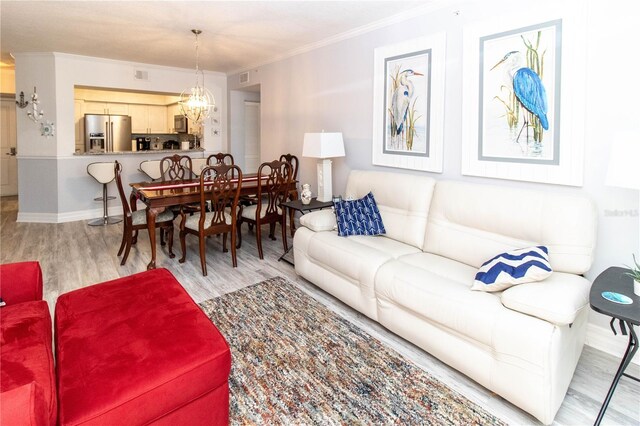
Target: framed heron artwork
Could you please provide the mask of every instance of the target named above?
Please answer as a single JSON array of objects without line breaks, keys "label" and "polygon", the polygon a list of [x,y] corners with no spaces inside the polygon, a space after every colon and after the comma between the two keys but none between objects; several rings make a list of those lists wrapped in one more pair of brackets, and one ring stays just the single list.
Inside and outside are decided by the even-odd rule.
[{"label": "framed heron artwork", "polygon": [[582,181],[583,138],[576,138],[580,123],[584,121],[584,103],[576,104],[577,99],[584,98],[579,82],[584,80],[584,70],[578,64],[584,64],[584,48],[575,37],[581,30],[580,20],[560,17],[546,20],[542,16],[538,22],[518,22],[503,18],[502,23],[482,24],[465,30],[464,40],[463,101],[463,174],[519,180],[562,184],[580,186]]},{"label": "framed heron artwork", "polygon": [[374,118],[372,163],[376,165],[437,172],[442,172],[444,84],[445,50],[446,36],[442,33],[437,35],[406,41],[398,44],[377,48],[374,53]]}]

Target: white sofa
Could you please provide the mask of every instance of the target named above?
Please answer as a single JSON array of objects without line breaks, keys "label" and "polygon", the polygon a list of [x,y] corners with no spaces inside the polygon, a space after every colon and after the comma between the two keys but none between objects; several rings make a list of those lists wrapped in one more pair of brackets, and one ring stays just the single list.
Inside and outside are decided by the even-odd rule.
[{"label": "white sofa", "polygon": [[[367,171],[351,171],[344,196],[359,198],[371,191],[376,199],[387,235],[340,237],[334,229],[336,215],[329,209],[302,215],[294,240],[295,269],[299,275],[528,412],[546,424],[550,424],[563,400],[582,350],[586,331],[590,282],[581,276],[592,264],[596,234],[596,210],[588,198],[434,179],[425,176]],[[517,285],[496,294],[470,290],[478,267],[496,254],[533,245],[547,245],[553,274],[544,281]]]}]

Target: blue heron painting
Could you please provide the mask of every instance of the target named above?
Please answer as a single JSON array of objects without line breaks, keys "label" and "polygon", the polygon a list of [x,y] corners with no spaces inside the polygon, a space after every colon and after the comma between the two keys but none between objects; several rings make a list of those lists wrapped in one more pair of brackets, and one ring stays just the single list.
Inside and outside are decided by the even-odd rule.
[{"label": "blue heron painting", "polygon": [[[521,106],[538,119],[540,126],[545,130],[549,130],[549,124],[547,115],[548,109],[547,94],[541,79],[539,75],[533,70],[527,66],[523,59],[520,51],[510,51],[496,64],[490,69],[492,70],[503,64],[508,64],[510,77],[512,81],[513,91]],[[528,114],[524,114],[524,123],[518,134],[516,140],[518,142],[524,128],[528,133],[530,124]]]},{"label": "blue heron painting", "polygon": [[[411,122],[407,125],[407,121],[412,101],[415,103],[414,94],[414,84],[409,78],[415,76],[422,76],[424,75],[411,69],[407,69],[400,72],[396,80],[396,86],[393,91],[391,99],[391,106],[390,110],[391,116],[391,133],[392,137],[404,136],[403,139],[407,139],[406,137],[407,127],[412,127]],[[410,145],[407,147],[410,149]]]}]

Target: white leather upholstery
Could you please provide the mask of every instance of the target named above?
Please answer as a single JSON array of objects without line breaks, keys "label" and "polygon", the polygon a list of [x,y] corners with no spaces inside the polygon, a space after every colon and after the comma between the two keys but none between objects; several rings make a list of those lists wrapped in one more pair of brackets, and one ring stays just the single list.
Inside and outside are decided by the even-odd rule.
[{"label": "white leather upholstery", "polygon": [[346,198],[361,198],[371,191],[373,194],[379,209],[386,232],[387,237],[421,248],[423,244],[427,221],[435,180],[429,177],[404,174],[355,170],[350,173],[345,193]]},{"label": "white leather upholstery", "polygon": [[[588,199],[439,180],[432,195],[433,180],[421,176],[387,173],[352,171],[345,195],[359,198],[372,191],[380,208],[387,234],[383,236],[340,237],[328,227],[333,224],[330,214],[322,211],[302,216],[301,225],[294,237],[295,271],[318,286],[536,417],[545,424],[550,424],[563,400],[582,350],[586,332],[589,282],[578,275],[590,268],[595,242],[595,208]],[[490,293],[470,291],[478,266],[498,253],[539,244],[549,247],[551,265],[556,272],[542,282],[521,284],[501,292]]]},{"label": "white leather upholstery", "polygon": [[330,231],[336,229],[337,225],[335,213],[332,209],[323,209],[305,214],[300,217],[300,225],[317,232],[326,231]]},{"label": "white leather upholstery", "polygon": [[147,160],[140,163],[139,167],[142,172],[146,174],[149,178],[153,180],[157,180],[161,178],[160,166],[161,160]]},{"label": "white leather upholstery", "polygon": [[97,163],[92,163],[87,166],[87,173],[93,177],[97,181],[102,184],[107,184],[115,179],[115,162],[95,162]]},{"label": "white leather upholstery", "polygon": [[523,284],[515,286],[504,291],[501,296],[502,304],[508,308],[545,320],[558,325],[565,325],[573,323],[577,315],[587,307],[591,283],[583,277],[577,275],[558,272],[554,272],[551,276],[543,281]]},{"label": "white leather upholstery", "polygon": [[591,267],[596,239],[596,212],[594,204],[587,198],[495,186],[471,184],[451,181],[438,181],[434,193],[423,250],[440,255],[477,267],[497,254],[511,250],[536,245],[548,246],[550,263],[554,271],[582,274]]},{"label": "white leather upholstery", "polygon": [[192,170],[193,174],[199,177],[201,173],[201,172],[207,165],[207,159],[205,158],[192,158]]}]

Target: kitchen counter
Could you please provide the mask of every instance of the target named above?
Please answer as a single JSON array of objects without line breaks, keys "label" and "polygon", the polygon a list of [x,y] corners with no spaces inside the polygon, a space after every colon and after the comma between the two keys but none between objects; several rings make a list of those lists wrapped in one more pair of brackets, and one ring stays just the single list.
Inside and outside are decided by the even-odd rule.
[{"label": "kitchen counter", "polygon": [[107,152],[94,152],[74,153],[73,156],[94,156],[117,155],[124,155],[131,154],[138,155],[151,154],[174,153],[180,154],[187,153],[200,153],[205,151],[204,148],[197,148],[193,149],[186,150],[176,149],[165,149],[155,150],[133,151]]}]

